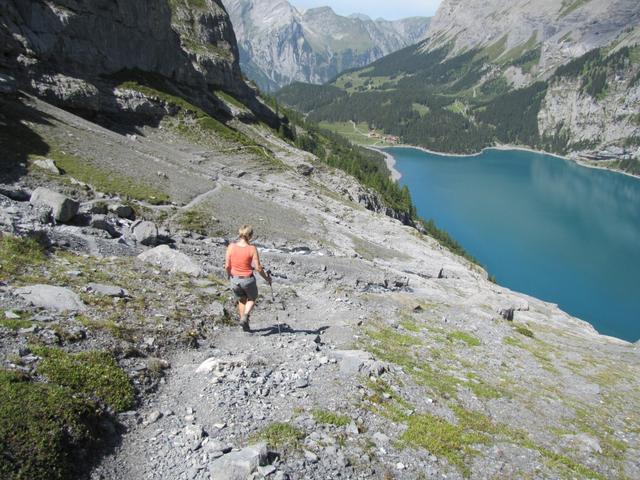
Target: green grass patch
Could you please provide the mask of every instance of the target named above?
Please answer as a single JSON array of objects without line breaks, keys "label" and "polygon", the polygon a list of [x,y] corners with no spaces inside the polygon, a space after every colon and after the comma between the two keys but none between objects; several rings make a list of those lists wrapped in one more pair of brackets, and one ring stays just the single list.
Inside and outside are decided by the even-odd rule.
[{"label": "green grass patch", "polygon": [[5,313],[3,311],[0,321],[0,326],[1,326],[10,330],[16,331],[23,328],[28,328],[32,326],[32,322],[21,314],[20,313],[20,318],[15,319],[11,318],[7,318]]},{"label": "green grass patch", "polygon": [[137,200],[144,201],[153,204],[167,204],[170,200],[169,196],[161,190],[148,184],[141,182],[139,178],[128,177],[111,170],[103,169],[92,164],[88,161],[66,153],[54,148],[48,155],[64,173],[73,177],[80,181],[92,185],[95,189],[106,193],[115,194]]},{"label": "green grass patch", "polygon": [[301,444],[300,443],[305,436],[303,431],[288,423],[277,422],[268,426],[257,434],[253,439],[266,441],[269,448],[288,451],[300,449]]},{"label": "green grass patch", "polygon": [[11,371],[0,370],[0,452],[0,477],[9,480],[62,480],[76,478],[76,460],[73,453],[89,448],[97,437],[95,426],[99,419],[99,407],[91,400],[75,396],[73,390],[60,386],[33,382],[30,378]]},{"label": "green grass patch", "polygon": [[514,347],[523,348],[525,348],[524,347],[523,343],[519,340],[513,337],[506,337],[502,340],[505,345],[509,345]]},{"label": "green grass patch", "polygon": [[347,415],[343,415],[328,411],[324,410],[313,410],[313,417],[318,424],[324,424],[333,425],[337,427],[342,427],[347,425],[351,423],[351,419]]},{"label": "green grass patch", "polygon": [[462,331],[454,331],[447,335],[448,340],[453,342],[456,341],[461,341],[472,347],[481,345],[481,341],[474,336],[466,332]]},{"label": "green grass patch", "polygon": [[41,266],[48,260],[43,246],[33,238],[21,238],[8,235],[0,235],[0,276],[5,279],[26,273],[34,267]]},{"label": "green grass patch", "polygon": [[43,347],[34,347],[33,352],[43,358],[37,369],[38,373],[46,376],[50,382],[70,389],[87,398],[98,398],[116,411],[124,411],[134,406],[134,390],[130,380],[123,370],[119,368],[115,360],[109,353],[97,351],[91,351],[74,354],[70,354],[58,349]]},{"label": "green grass patch", "polygon": [[178,218],[178,224],[182,229],[204,235],[208,235],[212,230],[213,226],[220,222],[211,214],[199,209],[191,209],[193,210],[188,210],[180,214]]},{"label": "green grass patch", "polygon": [[217,90],[213,93],[226,103],[235,107],[241,110],[247,110],[246,106],[234,97],[221,90]]},{"label": "green grass patch", "polygon": [[401,441],[413,447],[423,448],[438,457],[446,458],[449,463],[461,471],[466,478],[472,473],[466,463],[467,458],[475,453],[472,445],[487,442],[487,436],[462,422],[457,425],[452,424],[442,418],[429,414],[421,414],[408,417],[407,429],[401,437]]},{"label": "green grass patch", "polygon": [[515,328],[516,332],[517,332],[522,335],[531,338],[535,338],[535,334],[529,329],[523,326],[519,325],[518,324]]}]

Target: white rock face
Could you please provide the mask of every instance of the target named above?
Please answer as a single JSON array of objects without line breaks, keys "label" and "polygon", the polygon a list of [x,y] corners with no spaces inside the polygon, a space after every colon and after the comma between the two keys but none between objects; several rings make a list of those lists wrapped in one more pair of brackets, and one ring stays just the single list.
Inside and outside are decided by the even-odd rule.
[{"label": "white rock face", "polygon": [[35,306],[44,308],[49,310],[62,311],[85,311],[86,307],[79,297],[73,292],[65,288],[48,285],[33,285],[27,287],[17,288],[14,292]]},{"label": "white rock face", "polygon": [[640,126],[634,118],[640,110],[640,84],[627,91],[626,82],[609,81],[609,89],[606,95],[602,98],[597,99],[581,91],[581,79],[558,82],[551,85],[543,102],[538,118],[539,129],[542,135],[553,135],[558,125],[563,125],[563,133],[567,134],[573,143],[586,142],[598,147],[614,144],[622,144],[625,139],[636,136],[640,136]]},{"label": "white rock face", "polygon": [[148,251],[142,253],[137,257],[142,261],[156,265],[166,271],[173,273],[183,273],[196,277],[202,275],[202,269],[189,257],[183,253],[172,249],[166,245],[162,245]]},{"label": "white rock face", "polygon": [[324,83],[346,69],[364,66],[388,54],[421,40],[428,30],[429,18],[417,17],[396,21],[372,20],[365,16],[341,17],[328,7],[316,8],[301,12],[284,0],[223,0],[230,14],[238,41],[243,69],[251,77],[263,88],[274,89],[296,81],[315,83]]},{"label": "white rock face", "polygon": [[[459,53],[465,49],[490,46],[506,37],[505,52],[531,41],[531,47],[539,43],[543,45],[540,66],[538,72],[541,77],[549,76],[558,66],[595,48],[608,45],[616,39],[625,28],[637,26],[640,18],[637,0],[588,0],[584,2],[563,2],[556,0],[515,0],[508,2],[501,0],[444,0],[432,22],[424,44],[425,49],[432,50],[450,42],[454,42],[454,52]],[[640,37],[640,31],[629,31],[622,44],[633,44]],[[575,9],[568,8],[568,4],[576,4]]]}]

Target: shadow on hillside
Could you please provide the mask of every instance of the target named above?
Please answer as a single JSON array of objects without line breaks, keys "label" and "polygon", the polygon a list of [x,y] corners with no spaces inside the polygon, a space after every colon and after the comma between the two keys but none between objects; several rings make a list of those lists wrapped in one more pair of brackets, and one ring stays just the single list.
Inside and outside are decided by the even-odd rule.
[{"label": "shadow on hillside", "polygon": [[31,124],[51,125],[49,116],[24,103],[20,97],[10,98],[0,95],[0,181],[4,183],[13,183],[26,174],[30,156],[35,155],[46,156],[50,150],[49,144],[32,128]]},{"label": "shadow on hillside", "polygon": [[280,323],[272,326],[260,329],[252,329],[252,333],[260,333],[264,336],[278,335],[282,333],[285,334],[296,334],[313,335],[315,336],[320,335],[330,327],[328,326],[324,326],[314,330],[294,329],[286,323]]}]

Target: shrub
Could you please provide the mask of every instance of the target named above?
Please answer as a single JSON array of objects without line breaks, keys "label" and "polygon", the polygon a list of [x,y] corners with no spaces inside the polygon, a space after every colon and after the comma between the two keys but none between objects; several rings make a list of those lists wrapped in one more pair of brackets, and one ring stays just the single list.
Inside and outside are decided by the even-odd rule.
[{"label": "shrub", "polygon": [[54,480],[75,478],[75,457],[82,448],[91,447],[97,438],[96,425],[100,418],[100,409],[92,400],[77,397],[71,389],[56,385],[37,383],[27,377],[14,372],[0,370],[0,449],[0,477],[4,479]]},{"label": "shrub", "polygon": [[133,387],[127,375],[118,366],[114,358],[106,352],[91,351],[74,354],[70,354],[59,349],[44,347],[37,347],[33,349],[35,354],[44,358],[38,367],[38,373],[46,376],[51,382],[70,389],[86,398],[99,399],[116,411],[124,411],[134,406],[134,392]]}]

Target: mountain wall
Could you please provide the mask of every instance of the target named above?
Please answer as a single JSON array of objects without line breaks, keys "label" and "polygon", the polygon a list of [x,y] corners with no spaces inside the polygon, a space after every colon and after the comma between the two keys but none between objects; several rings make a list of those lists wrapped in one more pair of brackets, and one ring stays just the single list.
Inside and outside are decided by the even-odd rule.
[{"label": "mountain wall", "polygon": [[0,5],[2,44],[0,58],[0,69],[18,79],[19,85],[63,106],[92,111],[102,111],[122,108],[114,99],[113,87],[122,81],[133,80],[149,83],[168,82],[183,95],[208,111],[220,113],[225,107],[212,95],[212,90],[224,90],[244,100],[257,114],[271,120],[268,109],[262,107],[242,77],[237,46],[232,27],[224,7],[219,0],[141,0],[136,2],[99,0],[88,2],[76,0],[59,0],[44,2],[32,0],[7,0]]},{"label": "mountain wall", "polygon": [[275,90],[296,81],[315,83],[324,83],[345,70],[362,67],[390,53],[422,39],[428,29],[429,18],[415,17],[397,21],[373,20],[363,15],[339,16],[329,7],[316,8],[301,12],[285,0],[225,0],[240,46],[240,54],[243,71],[264,90]]}]

